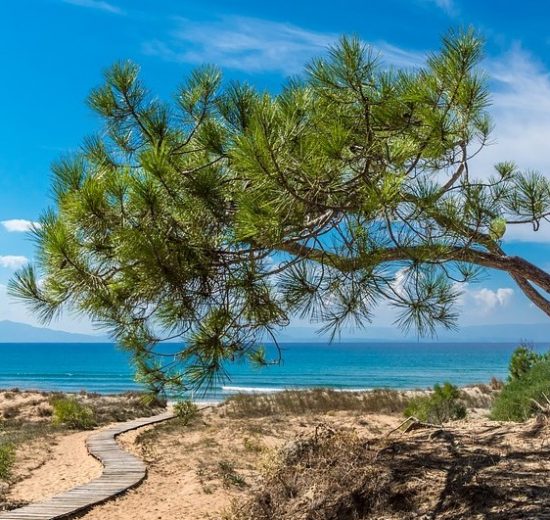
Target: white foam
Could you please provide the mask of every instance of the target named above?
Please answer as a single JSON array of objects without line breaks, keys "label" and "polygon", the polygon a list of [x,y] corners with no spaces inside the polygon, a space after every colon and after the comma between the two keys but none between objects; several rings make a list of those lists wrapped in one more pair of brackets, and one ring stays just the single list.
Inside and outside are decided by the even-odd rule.
[{"label": "white foam", "polygon": [[283,392],[286,390],[305,391],[317,389],[329,390],[339,392],[365,392],[372,391],[374,388],[343,388],[321,387],[299,387],[301,388],[293,387],[258,387],[236,386],[222,386],[221,388],[223,393],[266,393]]},{"label": "white foam", "polygon": [[268,393],[281,392],[287,390],[286,388],[264,387],[256,387],[234,386],[222,386],[222,392],[229,393]]}]

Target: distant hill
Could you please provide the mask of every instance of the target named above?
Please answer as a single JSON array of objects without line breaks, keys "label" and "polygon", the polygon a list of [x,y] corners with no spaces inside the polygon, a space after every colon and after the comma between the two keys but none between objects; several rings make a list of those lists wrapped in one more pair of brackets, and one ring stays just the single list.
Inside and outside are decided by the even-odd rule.
[{"label": "distant hill", "polygon": [[499,342],[516,342],[523,341],[550,344],[550,323],[541,323],[537,324],[505,324],[478,326],[472,326],[462,327],[458,332],[450,332],[440,333],[438,341],[444,341],[448,340],[455,341],[476,341]]},{"label": "distant hill", "polygon": [[[457,332],[441,331],[436,339],[422,338],[419,342],[488,342],[495,343],[507,342],[516,343],[523,340],[530,342],[550,344],[550,323],[539,324],[507,324],[476,326],[463,326]],[[0,321],[0,343],[94,343],[111,341],[107,336],[71,333],[48,328],[36,327],[21,323],[9,321]],[[415,334],[403,335],[400,330],[394,327],[386,327],[373,326],[351,334],[343,330],[340,342],[417,342]],[[299,342],[306,342],[317,343],[328,342],[328,337],[316,335],[314,327],[303,327],[291,326],[277,334],[278,341],[282,343]]]},{"label": "distant hill", "polygon": [[84,334],[72,333],[46,328],[36,327],[26,324],[4,320],[6,321],[0,321],[0,343],[90,343],[107,342],[110,340],[103,336],[97,336]]},{"label": "distant hill", "polygon": [[[463,326],[457,331],[450,331],[440,330],[436,338],[418,338],[413,334],[404,335],[397,327],[367,326],[365,329],[354,333],[350,333],[344,330],[339,341],[345,342],[479,342],[501,343],[506,342],[516,343],[522,341],[550,344],[550,322],[537,324],[507,324],[472,326]],[[314,327],[289,327],[276,336],[279,342],[308,342],[317,343],[327,341],[327,336],[317,335]]]}]

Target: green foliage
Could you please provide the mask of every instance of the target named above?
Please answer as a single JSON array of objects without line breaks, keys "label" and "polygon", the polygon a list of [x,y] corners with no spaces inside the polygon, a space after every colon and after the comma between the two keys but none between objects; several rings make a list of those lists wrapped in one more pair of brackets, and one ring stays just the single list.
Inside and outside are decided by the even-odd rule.
[{"label": "green foliage", "polygon": [[96,422],[93,411],[90,407],[84,405],[75,398],[71,397],[55,397],[51,399],[51,404],[53,408],[53,412],[52,423],[59,425],[63,425],[72,429],[92,429],[96,424]]},{"label": "green foliage", "polygon": [[512,380],[518,379],[522,377],[537,363],[548,357],[547,354],[539,354],[535,352],[531,346],[522,344],[513,352],[509,362],[509,379]]},{"label": "green foliage", "polygon": [[0,442],[0,480],[5,480],[9,479],[11,473],[11,469],[15,460],[15,450],[14,446],[10,443]]},{"label": "green foliage", "polygon": [[[213,384],[226,376],[226,364],[245,359],[268,364],[280,359],[265,359],[259,346],[298,314],[314,322],[333,339],[345,327],[366,327],[378,304],[385,302],[396,310],[398,327],[433,336],[438,327],[455,327],[459,282],[474,281],[483,267],[508,272],[535,304],[550,315],[550,303],[544,296],[550,289],[550,275],[522,258],[506,256],[501,239],[513,224],[531,223],[535,229],[550,212],[550,180],[536,172],[523,172],[511,162],[498,163],[491,178],[467,164],[489,142],[488,92],[481,64],[484,43],[474,31],[450,32],[422,67],[394,70],[358,38],[345,37],[307,67],[304,75],[272,95],[241,84],[224,85],[218,70],[206,66],[194,72],[177,92],[173,103],[165,103],[147,91],[139,78],[139,68],[130,62],[115,64],[90,96],[89,105],[103,120],[103,129],[84,141],[81,151],[57,162],[53,168],[53,207],[44,214],[32,232],[37,245],[36,264],[22,268],[10,282],[10,293],[26,301],[45,323],[66,307],[85,315],[104,328],[132,355],[138,378],[157,393]],[[173,355],[157,356],[155,345],[170,338],[181,340]]]},{"label": "green foliage", "polygon": [[421,421],[441,424],[450,420],[455,420],[465,418],[467,412],[465,404],[461,400],[460,389],[448,382],[446,382],[442,385],[435,384],[432,394],[413,398],[404,411],[405,416],[410,417],[415,417]]},{"label": "green foliage", "polygon": [[185,425],[189,424],[198,414],[198,406],[190,400],[182,400],[177,402],[173,406],[173,412],[183,423]]},{"label": "green foliage", "polygon": [[543,406],[547,404],[547,398],[550,398],[550,360],[547,356],[533,363],[527,370],[516,377],[511,378],[500,392],[495,399],[491,412],[491,418],[495,420],[508,421],[523,421],[534,415],[539,410],[534,400]]},{"label": "green foliage", "polygon": [[223,460],[218,463],[219,473],[222,479],[224,486],[228,487],[233,486],[241,488],[247,487],[247,483],[243,476],[238,473],[235,469],[235,465],[231,461]]}]

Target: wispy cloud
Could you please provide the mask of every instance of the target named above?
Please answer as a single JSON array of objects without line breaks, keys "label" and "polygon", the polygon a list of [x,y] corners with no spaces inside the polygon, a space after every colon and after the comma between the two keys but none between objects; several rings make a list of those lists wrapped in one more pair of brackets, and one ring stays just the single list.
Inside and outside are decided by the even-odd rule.
[{"label": "wispy cloud", "polygon": [[[299,73],[311,58],[325,52],[327,48],[338,40],[339,35],[332,33],[315,32],[291,24],[246,17],[232,16],[215,20],[197,21],[181,18],[176,19],[176,27],[170,34],[168,39],[159,39],[145,42],[143,46],[144,53],[157,56],[169,61],[197,64],[204,63],[214,63],[227,68],[250,72],[274,71],[289,74]],[[380,50],[386,62],[399,66],[416,65],[421,62],[421,54],[398,48],[381,41],[376,47]]]},{"label": "wispy cloud", "polygon": [[[199,21],[180,18],[175,19],[175,27],[166,38],[149,41],[143,44],[143,52],[170,61],[195,64],[214,63],[226,68],[250,72],[276,72],[284,74],[298,74],[312,57],[321,55],[338,40],[339,34],[316,32],[295,25],[247,17],[229,16],[214,20]],[[544,66],[517,44],[508,53],[487,59],[483,65],[489,75],[493,96],[490,110],[495,126],[491,144],[471,162],[471,172],[474,177],[485,178],[494,172],[494,164],[506,160],[514,160],[521,169],[537,169],[550,175],[550,155],[547,151],[550,132],[550,73]],[[424,65],[426,53],[396,46],[384,41],[373,42],[373,49],[380,51],[382,62],[397,67],[418,67]],[[504,240],[515,241],[550,242],[550,224],[544,223],[536,234],[530,226],[509,226]],[[453,0],[418,0],[432,3],[449,12],[458,8]]]},{"label": "wispy cloud", "polygon": [[9,232],[25,232],[29,231],[35,227],[40,227],[40,223],[22,219],[11,219],[9,220],[5,220],[0,222],[1,225]]},{"label": "wispy cloud", "polygon": [[108,12],[113,14],[122,15],[126,13],[120,8],[112,4],[102,0],[61,0],[62,2],[73,5],[88,8],[100,10]]},{"label": "wispy cloud", "polygon": [[29,260],[24,256],[6,255],[4,256],[0,256],[0,267],[11,269],[17,269],[27,264]]},{"label": "wispy cloud", "polygon": [[194,21],[181,18],[177,18],[177,28],[171,32],[170,42],[157,40],[144,43],[143,49],[145,53],[158,56],[171,61],[194,63],[210,62],[229,68],[253,72],[270,70],[288,73],[295,73],[301,70],[305,62],[313,55],[318,53],[337,40],[338,35],[319,33],[306,30],[290,24],[274,22],[259,19],[233,16],[211,21]]},{"label": "wispy cloud", "polygon": [[456,13],[457,9],[454,0],[426,0],[430,3],[434,4],[439,8],[444,11],[448,14],[452,15]]},{"label": "wispy cloud", "polygon": [[[490,111],[494,125],[494,130],[491,136],[492,143],[472,162],[471,169],[473,175],[479,178],[485,178],[494,171],[494,164],[507,160],[514,161],[521,170],[535,169],[550,177],[550,156],[549,147],[550,125],[550,73],[546,68],[517,44],[508,52],[500,56],[489,59],[484,63],[491,82],[492,100]],[[510,241],[550,242],[550,223],[543,222],[539,231],[534,232],[531,225],[509,225],[504,239]]]}]

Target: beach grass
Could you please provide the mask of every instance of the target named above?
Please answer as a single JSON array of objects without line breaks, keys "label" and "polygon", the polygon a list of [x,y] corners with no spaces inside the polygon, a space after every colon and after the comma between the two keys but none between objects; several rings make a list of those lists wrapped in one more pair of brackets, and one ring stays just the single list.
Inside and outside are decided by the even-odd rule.
[{"label": "beach grass", "polygon": [[0,445],[0,480],[5,480],[9,479],[11,473],[11,469],[15,460],[15,450],[14,445],[10,442],[2,442]]},{"label": "beach grass", "polygon": [[300,415],[315,413],[331,413],[339,411],[354,411],[358,413],[402,413],[411,398],[404,392],[386,389],[380,389],[364,392],[351,392],[322,388],[307,390],[288,390],[267,394],[238,394],[227,399],[224,404],[224,410],[227,416],[235,418],[258,417],[289,414]]}]

